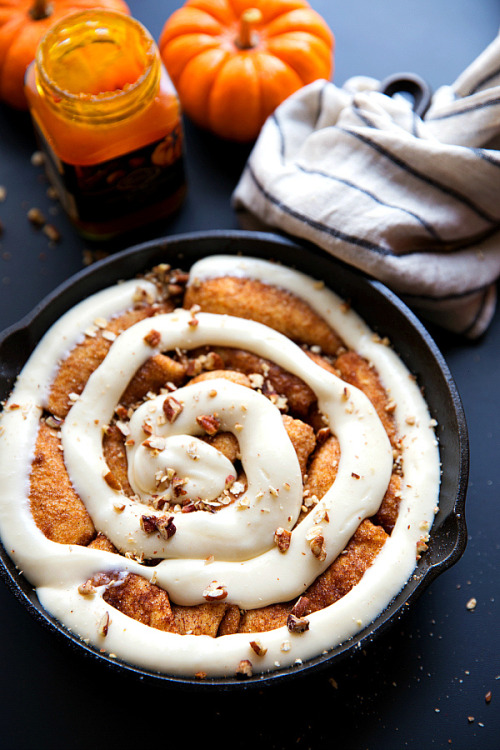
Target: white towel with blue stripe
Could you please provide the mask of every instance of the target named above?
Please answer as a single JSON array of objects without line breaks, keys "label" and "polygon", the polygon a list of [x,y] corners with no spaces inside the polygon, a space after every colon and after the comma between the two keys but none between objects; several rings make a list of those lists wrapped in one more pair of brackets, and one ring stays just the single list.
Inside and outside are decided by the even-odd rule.
[{"label": "white towel with blue stripe", "polygon": [[432,97],[430,107],[422,118],[413,113],[412,103],[402,95],[388,96],[380,92],[380,83],[372,78],[354,77],[341,88],[324,80],[311,83],[285,101],[266,122],[256,142],[233,195],[233,204],[246,227],[269,228],[311,242],[390,287],[417,313],[451,331],[476,339],[485,331],[495,312],[496,282],[500,275],[500,46],[499,36],[462,74],[453,85],[440,87]]}]

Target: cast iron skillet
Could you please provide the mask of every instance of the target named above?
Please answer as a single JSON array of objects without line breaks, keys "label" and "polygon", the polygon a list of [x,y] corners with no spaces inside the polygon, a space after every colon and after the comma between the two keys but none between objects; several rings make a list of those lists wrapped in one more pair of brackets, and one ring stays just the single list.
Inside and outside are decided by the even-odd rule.
[{"label": "cast iron skillet", "polygon": [[437,421],[442,464],[442,481],[438,514],[431,532],[429,549],[419,562],[415,573],[385,611],[359,634],[323,655],[296,666],[244,679],[234,677],[200,680],[173,677],[128,665],[108,656],[85,644],[42,609],[31,585],[15,567],[0,545],[0,571],[10,588],[36,619],[67,642],[71,647],[97,661],[107,663],[112,670],[123,670],[168,686],[202,689],[223,689],[248,688],[308,674],[312,671],[327,667],[366,646],[391,624],[398,620],[411,603],[440,574],[456,562],[463,553],[466,545],[466,527],[464,510],[468,472],[468,441],[466,423],[459,395],[443,358],[430,336],[416,318],[398,298],[380,283],[370,280],[314,248],[307,248],[272,234],[237,231],[214,231],[175,236],[138,245],[99,262],[69,279],[37,306],[28,316],[0,335],[0,400],[8,395],[21,368],[43,334],[64,312],[89,295],[122,279],[130,278],[162,261],[187,269],[197,260],[209,254],[242,254],[275,260],[294,267],[322,280],[352,306],[378,334],[389,337],[394,347],[422,387],[432,415]]}]

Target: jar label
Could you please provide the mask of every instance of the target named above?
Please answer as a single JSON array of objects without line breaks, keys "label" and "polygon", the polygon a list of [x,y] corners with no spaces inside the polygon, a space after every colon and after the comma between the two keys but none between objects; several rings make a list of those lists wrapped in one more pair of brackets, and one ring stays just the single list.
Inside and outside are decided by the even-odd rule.
[{"label": "jar label", "polygon": [[61,202],[71,219],[77,223],[84,222],[110,225],[113,221],[166,201],[185,185],[182,129],[180,123],[162,139],[148,145],[106,161],[88,165],[73,165],[59,159],[50,147],[40,128],[36,128],[42,149],[47,156],[46,169],[49,177],[57,189]]}]

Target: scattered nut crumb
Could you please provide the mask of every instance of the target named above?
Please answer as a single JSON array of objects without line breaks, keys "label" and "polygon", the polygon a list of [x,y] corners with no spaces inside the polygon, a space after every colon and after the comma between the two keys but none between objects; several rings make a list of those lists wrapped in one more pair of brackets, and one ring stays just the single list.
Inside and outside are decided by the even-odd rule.
[{"label": "scattered nut crumb", "polygon": [[32,154],[31,159],[31,164],[34,166],[41,166],[44,164],[45,160],[44,154],[40,151],[36,151]]},{"label": "scattered nut crumb", "polygon": [[274,537],[274,542],[278,549],[281,553],[285,553],[289,549],[292,535],[290,531],[281,527],[278,527],[275,532]]},{"label": "scattered nut crumb", "polygon": [[215,435],[218,431],[220,427],[220,420],[214,415],[203,415],[195,417],[197,422],[208,435]]},{"label": "scattered nut crumb", "polygon": [[110,621],[110,617],[108,612],[106,612],[101,619],[98,630],[99,635],[103,636],[103,637],[107,636],[109,629]]},{"label": "scattered nut crumb", "polygon": [[119,492],[122,488],[120,483],[111,471],[108,471],[103,477],[106,482],[111,489]]},{"label": "scattered nut crumb", "polygon": [[58,229],[54,225],[50,224],[45,224],[42,229],[43,233],[47,236],[50,241],[55,242],[59,242],[61,239],[61,235]]},{"label": "scattered nut crumb", "polygon": [[39,208],[34,207],[29,209],[27,213],[27,217],[31,224],[36,227],[40,228],[44,226],[46,222],[46,218],[42,212]]},{"label": "scattered nut crumb", "polygon": [[236,675],[238,676],[251,677],[253,673],[252,664],[249,660],[245,659],[241,660],[236,671]]},{"label": "scattered nut crumb", "polygon": [[160,344],[161,340],[161,333],[154,329],[153,329],[144,336],[144,340],[150,347],[155,348]]},{"label": "scattered nut crumb", "polygon": [[258,656],[264,656],[267,652],[267,648],[263,647],[260,641],[255,640],[250,642],[251,647]]},{"label": "scattered nut crumb", "polygon": [[90,578],[82,584],[78,588],[78,593],[83,596],[92,596],[95,592],[95,588]]},{"label": "scattered nut crumb", "polygon": [[217,581],[212,581],[206,588],[203,592],[203,596],[206,601],[219,601],[223,600],[228,597],[228,592],[225,586],[222,584],[217,583]]},{"label": "scattered nut crumb", "polygon": [[309,621],[304,617],[298,617],[292,613],[290,613],[287,619],[287,627],[290,632],[296,634],[301,634],[309,629]]},{"label": "scattered nut crumb", "polygon": [[183,405],[173,396],[168,396],[163,403],[163,410],[168,421],[171,423],[175,422],[175,421],[183,410]]}]

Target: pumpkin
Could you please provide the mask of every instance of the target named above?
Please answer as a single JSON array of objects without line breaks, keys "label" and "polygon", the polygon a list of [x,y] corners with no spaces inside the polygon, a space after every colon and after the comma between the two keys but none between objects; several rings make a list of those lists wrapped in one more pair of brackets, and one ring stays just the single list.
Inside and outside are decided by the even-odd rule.
[{"label": "pumpkin", "polygon": [[123,0],[0,0],[0,99],[17,109],[27,109],[27,103],[24,93],[24,78],[26,69],[35,57],[38,43],[47,30],[64,16],[77,11],[99,8],[130,14],[130,10]]},{"label": "pumpkin", "polygon": [[164,25],[159,41],[160,55],[177,90],[182,107],[187,116],[198,125],[211,131],[220,137],[245,143],[256,138],[265,120],[284,99],[303,86],[319,78],[329,79],[333,71],[334,36],[324,20],[305,0],[189,0],[173,14]]}]

